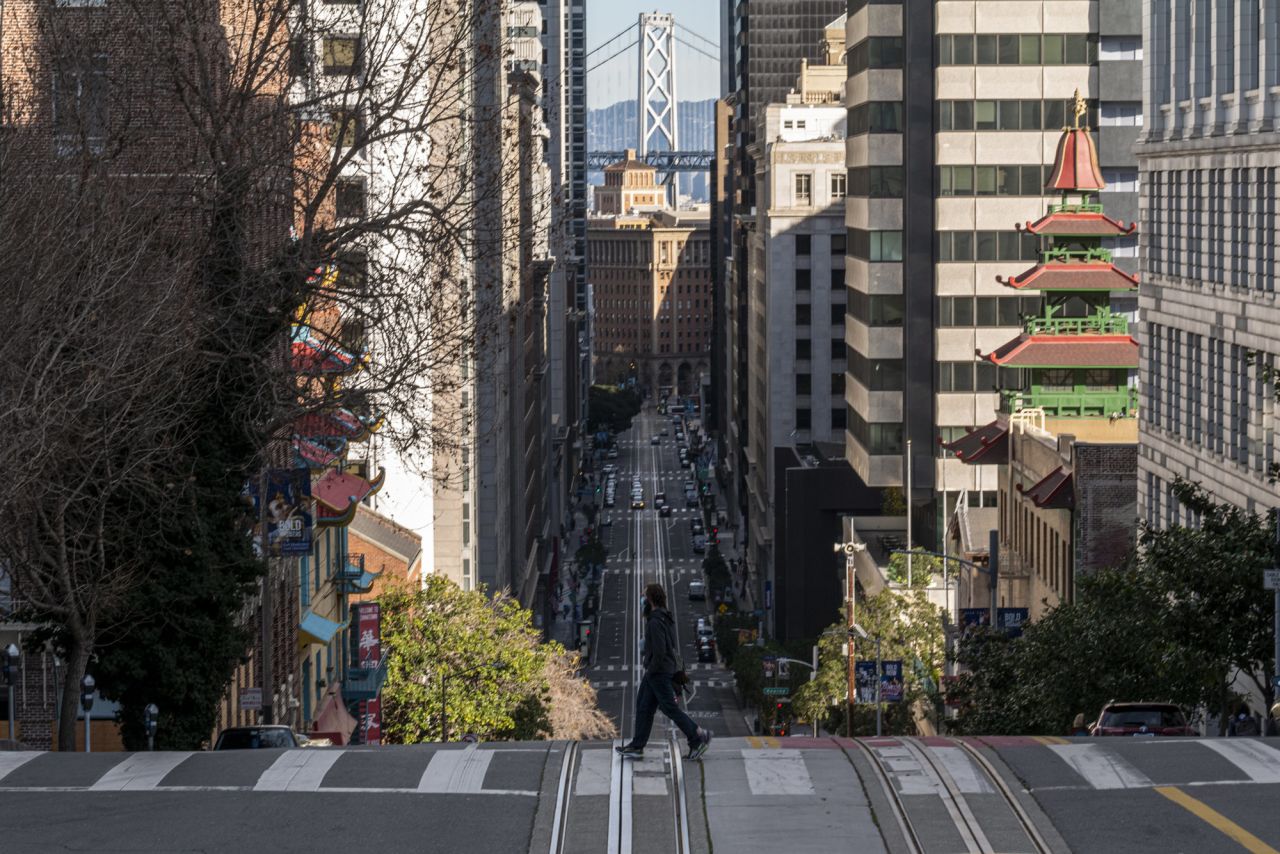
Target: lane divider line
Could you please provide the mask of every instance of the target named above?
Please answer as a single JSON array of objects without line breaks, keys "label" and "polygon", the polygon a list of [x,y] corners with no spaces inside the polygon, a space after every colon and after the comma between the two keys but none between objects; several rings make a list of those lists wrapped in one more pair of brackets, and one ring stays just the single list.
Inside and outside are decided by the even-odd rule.
[{"label": "lane divider line", "polygon": [[1203,802],[1187,794],[1176,787],[1155,787],[1155,791],[1176,804],[1182,807],[1224,834],[1253,854],[1280,854],[1276,849]]}]

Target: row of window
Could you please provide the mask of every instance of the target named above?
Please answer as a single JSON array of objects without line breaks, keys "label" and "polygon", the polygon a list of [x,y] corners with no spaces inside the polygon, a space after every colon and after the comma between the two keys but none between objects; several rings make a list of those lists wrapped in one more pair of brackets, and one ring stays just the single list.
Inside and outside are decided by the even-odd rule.
[{"label": "row of window", "polygon": [[867,69],[902,68],[904,61],[903,41],[902,37],[869,37],[850,48],[847,54],[847,64],[851,76]]},{"label": "row of window", "polygon": [[[796,303],[795,308],[795,321],[797,325],[804,326],[811,325],[813,321],[812,305],[807,303]],[[843,325],[845,316],[845,305],[837,303],[829,306],[829,321],[831,325]]]},{"label": "row of window", "polygon": [[[795,376],[795,390],[798,395],[812,395],[812,375],[808,373],[800,373]],[[829,389],[832,395],[843,395],[845,387],[845,373],[831,373],[830,378],[830,384]]]},{"label": "row of window", "polygon": [[[796,173],[793,177],[793,206],[805,207],[813,205],[813,173]],[[828,172],[829,197],[827,201],[832,202],[846,198],[847,171]]]},{"label": "row of window", "polygon": [[991,165],[979,166],[964,165],[937,167],[937,195],[941,197],[967,196],[1042,196],[1052,168],[1042,165]]},{"label": "row of window", "polygon": [[1277,168],[1247,168],[1156,171],[1148,174],[1151,219],[1147,232],[1150,272],[1269,292],[1275,291],[1277,206]]},{"label": "row of window", "polygon": [[1034,34],[959,34],[938,36],[936,42],[936,61],[938,65],[1086,65],[1098,62],[1098,36],[1090,34]]},{"label": "row of window", "polygon": [[[936,131],[1008,130],[1017,131],[1058,131],[1074,122],[1074,100],[1007,100],[980,99],[976,100],[941,100],[936,103]],[[1099,126],[1099,108],[1096,100],[1088,100],[1086,124],[1092,127]]]},{"label": "row of window", "polygon": [[936,257],[939,262],[1034,261],[1039,258],[1039,239],[1033,234],[1013,231],[937,231],[936,236]]},{"label": "row of window", "polygon": [[[795,342],[795,359],[800,360],[810,360],[812,356],[812,340],[805,338],[797,338]],[[833,361],[844,359],[846,354],[846,346],[843,338],[835,338],[830,340],[830,356]]]},{"label": "row of window", "polygon": [[1185,439],[1246,469],[1250,469],[1250,451],[1254,453],[1252,468],[1259,473],[1274,456],[1274,442],[1271,431],[1267,431],[1261,447],[1251,447],[1248,427],[1254,410],[1267,411],[1269,384],[1251,375],[1250,368],[1259,357],[1246,348],[1160,324],[1149,324],[1143,352],[1148,371],[1143,390],[1146,400],[1141,412],[1149,425]]},{"label": "row of window", "polygon": [[1042,300],[1039,296],[1010,297],[939,297],[937,303],[937,317],[939,327],[1021,327],[1025,318],[1041,315],[1042,311]]},{"label": "row of window", "polygon": [[[795,410],[795,425],[797,430],[807,430],[812,429],[812,417],[810,408],[801,407]],[[843,430],[846,425],[846,412],[844,407],[830,409],[830,425],[833,430]]]},{"label": "row of window", "polygon": [[[796,291],[807,291],[812,289],[812,270],[808,268],[798,268],[794,271],[795,287]],[[830,272],[830,288],[834,291],[844,288],[844,270],[840,268],[832,268]],[[843,247],[840,254],[843,255]]]},{"label": "row of window", "polygon": [[901,422],[887,423],[867,423],[863,416],[851,407],[846,406],[847,412],[846,422],[850,433],[870,455],[900,455],[903,451],[903,426]]}]

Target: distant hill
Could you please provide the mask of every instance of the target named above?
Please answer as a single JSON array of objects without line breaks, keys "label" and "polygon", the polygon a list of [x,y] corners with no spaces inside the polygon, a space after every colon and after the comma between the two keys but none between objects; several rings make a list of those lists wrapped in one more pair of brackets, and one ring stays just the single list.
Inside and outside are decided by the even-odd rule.
[{"label": "distant hill", "polygon": [[[593,151],[622,150],[636,147],[638,135],[635,100],[619,101],[607,107],[587,110],[588,149]],[[714,138],[714,98],[700,101],[681,101],[679,105],[678,128],[681,148],[687,150],[712,150]],[[697,201],[708,202],[708,177],[705,173],[686,177],[681,187]],[[591,172],[588,177],[589,183],[600,184],[604,179],[600,172]]]}]

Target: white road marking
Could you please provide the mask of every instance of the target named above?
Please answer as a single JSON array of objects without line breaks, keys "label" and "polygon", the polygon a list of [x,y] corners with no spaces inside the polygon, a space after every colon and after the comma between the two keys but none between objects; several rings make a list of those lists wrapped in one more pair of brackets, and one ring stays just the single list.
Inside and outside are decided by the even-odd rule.
[{"label": "white road marking", "polygon": [[2,780],[9,774],[28,762],[43,754],[43,751],[15,751],[11,752],[0,752],[0,780]]},{"label": "white road marking", "polygon": [[577,779],[575,783],[575,796],[608,795],[610,792],[611,766],[614,753],[611,749],[589,749],[580,751],[580,759]]},{"label": "white road marking", "polygon": [[434,754],[419,782],[418,791],[426,793],[477,793],[482,791],[483,782],[493,755],[493,751],[480,751],[471,745],[462,749],[441,749]]},{"label": "white road marking", "polygon": [[163,780],[166,775],[192,755],[192,752],[140,752],[132,755],[112,768],[90,788],[95,791],[112,790],[144,790],[153,789]]},{"label": "white road marking", "polygon": [[1265,783],[1280,783],[1280,752],[1260,741],[1249,739],[1218,739],[1208,738],[1197,742],[1218,753],[1238,768],[1254,782]]},{"label": "white road marking", "polygon": [[743,758],[749,785],[753,795],[813,795],[814,791],[812,780],[804,763],[803,757],[798,751],[778,749],[741,749],[741,754]]},{"label": "white road marking", "polygon": [[881,758],[888,767],[900,794],[905,795],[939,795],[938,785],[932,777],[928,776],[915,756],[903,746],[894,747],[873,747],[874,752]]},{"label": "white road marking", "polygon": [[994,794],[995,790],[987,778],[962,748],[954,747],[927,747],[939,760],[953,780],[960,791],[965,794]]},{"label": "white road marking", "polygon": [[262,774],[254,787],[255,791],[316,791],[332,766],[342,756],[343,750],[323,749],[289,749],[277,759],[275,763]]},{"label": "white road marking", "polygon": [[1126,761],[1095,744],[1051,744],[1048,748],[1055,753],[1094,788],[1099,790],[1149,787],[1154,785],[1152,781]]}]

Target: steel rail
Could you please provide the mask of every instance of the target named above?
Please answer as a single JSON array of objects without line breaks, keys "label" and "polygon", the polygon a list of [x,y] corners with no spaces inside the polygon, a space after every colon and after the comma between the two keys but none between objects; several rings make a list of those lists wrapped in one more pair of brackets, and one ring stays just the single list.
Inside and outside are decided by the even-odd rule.
[{"label": "steel rail", "polygon": [[[904,841],[913,854],[924,854],[924,848],[901,799],[883,762],[872,749],[857,739],[852,739],[853,743],[865,754],[888,801]],[[837,739],[833,738],[847,758],[852,766],[853,760],[847,749]]]}]

